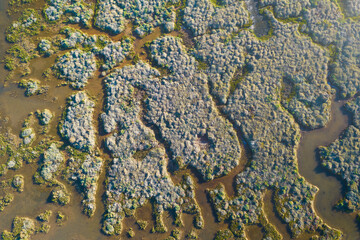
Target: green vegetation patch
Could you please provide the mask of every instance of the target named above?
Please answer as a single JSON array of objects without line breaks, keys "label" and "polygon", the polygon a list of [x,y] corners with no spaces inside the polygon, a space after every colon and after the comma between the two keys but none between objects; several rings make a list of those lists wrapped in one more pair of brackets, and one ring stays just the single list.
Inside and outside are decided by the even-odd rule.
[{"label": "green vegetation patch", "polygon": [[29,36],[33,36],[39,34],[41,26],[41,17],[36,10],[32,9],[25,9],[22,13],[18,20],[13,22],[8,28],[6,31],[6,40],[11,43],[14,43],[22,41],[24,37]]}]

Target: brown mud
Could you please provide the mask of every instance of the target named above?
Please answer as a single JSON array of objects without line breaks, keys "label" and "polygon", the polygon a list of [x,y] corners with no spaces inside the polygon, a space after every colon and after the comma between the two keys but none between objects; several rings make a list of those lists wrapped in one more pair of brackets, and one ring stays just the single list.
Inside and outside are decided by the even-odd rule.
[{"label": "brown mud", "polygon": [[[103,152],[102,156],[105,162],[99,181],[97,196],[97,207],[94,217],[88,218],[82,213],[81,196],[72,185],[65,184],[71,193],[71,203],[63,207],[46,202],[52,188],[32,184],[32,177],[38,167],[36,163],[23,166],[16,174],[22,174],[25,178],[25,188],[23,193],[15,193],[14,201],[0,213],[0,232],[6,229],[10,230],[12,219],[16,216],[25,216],[33,218],[45,210],[52,210],[53,214],[50,221],[51,228],[48,234],[38,234],[32,239],[50,239],[54,240],[71,239],[81,240],[86,239],[119,239],[119,236],[107,237],[101,233],[101,221],[104,208],[102,200],[105,190],[104,184],[107,166],[111,161],[107,154]],[[302,137],[298,151],[299,172],[306,180],[315,185],[320,189],[315,198],[315,209],[319,216],[332,227],[338,228],[346,234],[346,239],[360,239],[360,235],[356,225],[354,215],[333,211],[333,205],[341,198],[343,186],[339,180],[328,174],[320,166],[316,153],[316,148],[321,145],[327,145],[334,141],[349,124],[348,117],[341,109],[344,102],[334,102],[332,109],[332,119],[325,128],[302,132]],[[10,120],[8,127],[12,129],[15,134],[19,133],[23,121],[29,113],[41,109],[47,108],[56,114],[52,121],[48,135],[60,139],[57,133],[57,125],[66,106],[66,98],[76,91],[66,86],[56,87],[61,81],[50,79],[46,80],[41,73],[53,64],[56,56],[48,58],[37,58],[30,64],[31,73],[28,77],[41,79],[42,84],[49,85],[49,91],[45,94],[25,98],[23,89],[19,89],[15,83],[11,83],[6,87],[1,86],[8,72],[0,66],[0,109],[1,117],[7,116]],[[235,176],[244,169],[249,157],[242,146],[242,155],[239,166],[232,170],[228,175],[209,182],[200,182],[195,172],[189,169],[178,171],[171,175],[174,182],[178,183],[184,173],[191,173],[196,183],[195,195],[205,222],[205,228],[201,230],[196,230],[200,239],[212,239],[218,230],[227,228],[227,223],[217,223],[206,195],[206,189],[215,188],[219,183],[223,184],[229,197],[235,196],[234,180]],[[131,227],[135,232],[135,239],[162,239],[169,235],[171,230],[175,228],[173,224],[173,218],[168,212],[164,213],[163,220],[169,232],[165,234],[149,234],[153,224],[150,203],[136,212],[135,216],[124,219],[122,238],[126,238],[126,231]],[[96,72],[95,77],[89,80],[86,90],[90,96],[96,98],[95,119],[95,125],[99,127],[98,117],[102,110],[104,95],[102,80],[100,72]],[[264,211],[267,218],[276,228],[285,239],[291,239],[286,226],[275,214],[271,191],[267,191],[264,196]],[[256,0],[246,0],[247,4],[253,17],[254,31],[258,36],[266,35],[268,30],[266,22],[258,12],[256,6]],[[140,59],[146,60],[147,56],[143,48],[145,43],[157,38],[162,34],[160,28],[156,28],[153,33],[141,39],[135,38],[135,52],[139,54]],[[2,33],[12,20],[6,16],[7,1],[0,1],[0,29]],[[264,236],[259,226],[250,226],[245,228],[247,237],[256,240]],[[193,215],[183,214],[182,219],[185,227],[178,228],[183,232],[183,236],[193,229]],[[55,225],[55,214],[58,210],[62,212],[69,218],[62,226]],[[150,223],[145,230],[140,231],[135,223],[137,219],[146,220]],[[2,36],[0,40],[0,55],[3,56],[9,45]],[[131,25],[126,32],[115,36],[110,36],[111,40],[118,41],[123,37],[131,35]],[[88,34],[103,34],[105,33],[95,29],[80,29]],[[102,135],[99,130],[97,142],[99,146],[106,136]],[[0,180],[7,179],[15,173],[11,170],[7,175],[0,177]],[[118,67],[131,63],[128,59]],[[299,239],[309,239],[305,235]]]}]

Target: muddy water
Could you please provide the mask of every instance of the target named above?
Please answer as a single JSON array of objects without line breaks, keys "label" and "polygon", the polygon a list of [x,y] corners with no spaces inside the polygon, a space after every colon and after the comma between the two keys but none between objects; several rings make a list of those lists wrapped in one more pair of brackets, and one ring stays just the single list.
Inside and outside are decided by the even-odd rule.
[{"label": "muddy water", "polygon": [[287,226],[284,222],[280,220],[279,216],[277,216],[275,207],[273,199],[273,190],[269,190],[265,192],[263,199],[263,206],[265,215],[268,220],[276,229],[281,235],[284,239],[289,239],[291,238],[287,228]]},{"label": "muddy water", "polygon": [[360,234],[353,214],[347,214],[333,210],[333,206],[339,201],[342,195],[343,185],[337,178],[327,173],[320,165],[316,151],[319,146],[324,146],[328,145],[338,138],[342,131],[347,128],[349,121],[348,117],[341,107],[346,103],[342,101],[340,102],[334,102],[332,108],[332,118],[326,127],[311,131],[306,131],[302,132],[302,136],[298,152],[298,157],[299,173],[308,181],[319,188],[319,190],[315,198],[315,209],[319,216],[329,225],[339,229],[344,232],[346,239],[360,239]]},{"label": "muddy water", "polygon": [[[105,177],[105,171],[101,173],[99,188],[97,195],[97,209],[93,217],[89,218],[81,213],[81,197],[72,186],[66,185],[72,194],[70,205],[63,207],[47,203],[48,198],[51,188],[36,185],[32,185],[32,176],[37,168],[37,164],[24,166],[18,173],[24,175],[26,183],[24,193],[15,193],[15,199],[0,215],[0,232],[5,229],[10,229],[12,219],[16,216],[27,216],[33,218],[45,210],[62,211],[69,219],[61,226],[57,226],[54,222],[54,214],[50,222],[51,228],[47,235],[41,234],[35,235],[34,239],[50,239],[54,240],[73,239],[79,240],[86,239],[92,240],[105,239],[119,239],[120,237],[106,237],[100,233],[102,215],[105,210],[101,200],[105,190],[103,184]],[[315,205],[317,213],[331,226],[341,229],[346,235],[347,239],[360,239],[360,235],[355,224],[353,215],[341,213],[332,210],[332,206],[341,198],[342,185],[336,178],[326,174],[324,170],[320,168],[316,157],[315,150],[319,145],[326,145],[335,140],[348,124],[348,118],[341,110],[342,102],[335,102],[333,106],[333,118],[327,127],[317,130],[302,133],[302,138],[298,152],[300,173],[311,183],[319,187],[320,191],[316,194]],[[54,62],[55,56],[50,58],[43,58],[35,59],[31,66],[31,77],[42,79],[42,83],[50,86],[48,95],[35,96],[28,98],[23,95],[24,90],[17,88],[17,84],[10,84],[6,87],[0,86],[0,112],[9,117],[9,123],[14,133],[18,133],[23,120],[29,113],[40,109],[47,108],[54,112],[56,117],[53,121],[49,134],[57,136],[56,123],[60,119],[61,113],[64,109],[66,98],[74,91],[67,87],[56,87],[58,82],[50,79],[46,81],[40,74]],[[228,228],[226,223],[217,223],[214,216],[206,195],[206,189],[216,187],[219,183],[223,183],[229,196],[234,196],[233,180],[236,175],[243,170],[248,159],[244,153],[239,166],[226,176],[207,183],[197,182],[195,194],[205,222],[205,229],[197,231],[200,239],[212,239],[217,230]],[[132,228],[136,231],[135,239],[161,239],[168,235],[174,227],[172,217],[166,212],[162,218],[169,231],[167,234],[150,234],[150,230],[153,225],[150,203],[136,212],[136,218],[150,221],[146,231],[138,231],[134,217],[126,218],[124,222],[124,230],[121,237],[125,237],[127,229]],[[263,16],[259,14],[256,0],[247,0],[246,4],[251,14],[254,32],[258,36],[267,35],[269,27]],[[291,239],[285,226],[275,214],[270,191],[264,195],[264,212],[269,220],[282,235],[284,239]],[[95,111],[95,116],[101,113],[103,101],[102,78],[95,77],[89,81],[87,89],[90,95],[98,99]],[[146,59],[142,47],[146,41],[149,41],[161,35],[160,29],[156,28],[154,33],[142,39],[135,39],[135,51],[139,53],[141,59]],[[0,0],[0,32],[4,32],[5,28],[10,22],[5,13],[8,1]],[[255,240],[260,239],[262,235],[261,229],[255,225],[246,228],[247,238]],[[193,215],[183,214],[184,227],[180,228],[184,234],[189,233],[192,228]],[[0,42],[0,54],[3,55],[9,46],[1,37]],[[176,183],[185,171],[190,173],[197,179],[190,170],[184,170],[172,176]],[[6,71],[0,66],[0,77],[2,83],[6,75]],[[97,29],[84,30],[89,34],[102,34]],[[114,41],[119,40],[122,36],[131,34],[129,31],[121,35],[111,37]],[[6,177],[0,177],[0,180],[6,179],[15,173],[11,172]],[[102,155],[108,164],[109,158],[106,154]],[[105,136],[99,136],[98,143],[103,140]],[[101,73],[97,72],[97,77]]]}]

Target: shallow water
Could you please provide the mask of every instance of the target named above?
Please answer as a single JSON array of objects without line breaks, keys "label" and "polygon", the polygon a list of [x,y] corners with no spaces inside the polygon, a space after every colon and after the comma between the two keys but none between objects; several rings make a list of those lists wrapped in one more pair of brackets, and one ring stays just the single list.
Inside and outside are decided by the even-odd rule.
[{"label": "shallow water", "polygon": [[261,37],[267,35],[270,27],[264,16],[259,13],[258,6],[258,0],[245,0],[245,3],[247,8],[250,13],[250,16],[253,24],[252,25],[250,28],[254,30],[254,32],[257,37]]},{"label": "shallow water", "polygon": [[290,235],[287,228],[287,225],[277,216],[275,206],[273,200],[273,191],[271,190],[267,190],[264,195],[263,200],[263,206],[265,215],[269,222],[275,227],[278,232],[282,235],[283,239],[290,239]]},{"label": "shallow water", "polygon": [[326,223],[332,227],[338,228],[343,231],[345,235],[345,239],[360,239],[360,235],[359,230],[355,221],[355,215],[336,211],[332,207],[341,199],[343,186],[339,179],[326,172],[326,170],[320,166],[319,158],[317,157],[316,150],[319,146],[324,146],[328,145],[338,138],[342,131],[346,129],[349,123],[349,116],[344,112],[342,106],[346,103],[343,101],[338,101],[333,103],[332,108],[332,118],[326,127],[311,131],[306,131],[302,132],[302,136],[298,152],[298,157],[299,173],[308,181],[319,188],[319,190],[315,198],[315,209],[318,214]]},{"label": "shallow water", "polygon": [[[61,211],[69,218],[62,226],[57,226],[54,222],[54,213],[50,222],[51,228],[47,235],[38,234],[32,239],[50,239],[54,240],[73,239],[79,240],[86,239],[120,239],[120,237],[107,237],[100,233],[102,215],[105,209],[101,201],[104,190],[105,171],[101,173],[99,188],[97,195],[97,209],[93,217],[89,218],[81,213],[81,197],[72,186],[66,185],[72,194],[70,205],[62,207],[47,202],[51,188],[36,185],[32,185],[32,176],[37,168],[37,164],[32,165],[26,165],[16,173],[23,174],[25,178],[25,189],[23,193],[15,193],[15,199],[0,215],[0,232],[6,229],[10,229],[12,220],[16,216],[26,216],[34,218],[41,212],[50,209],[54,212]],[[335,140],[348,125],[348,116],[342,112],[341,107],[345,102],[334,102],[332,109],[332,119],[326,127],[321,129],[302,132],[302,137],[298,151],[299,170],[301,175],[308,181],[319,188],[315,201],[315,208],[320,217],[331,226],[341,229],[346,235],[346,239],[360,239],[360,234],[357,228],[354,215],[337,212],[332,209],[333,205],[341,198],[342,190],[342,185],[340,181],[327,173],[321,168],[316,156],[316,148],[321,145],[327,145]],[[49,134],[57,136],[57,127],[54,123],[58,121],[65,106],[65,99],[74,91],[67,87],[55,87],[59,82],[51,80],[43,83],[50,85],[48,94],[28,98],[23,95],[24,90],[17,88],[16,84],[10,84],[6,87],[0,86],[0,112],[10,118],[9,127],[13,129],[14,133],[18,133],[24,119],[29,113],[40,109],[47,108],[54,112],[56,117],[53,121]],[[224,177],[201,184],[190,170],[185,170],[171,176],[176,183],[184,172],[190,173],[194,176],[196,184],[195,195],[205,222],[205,229],[197,231],[200,239],[212,239],[217,230],[227,228],[227,224],[216,222],[206,195],[206,189],[215,187],[220,183],[224,183],[227,194],[233,197],[235,193],[233,185],[234,177],[243,170],[248,160],[243,147],[243,155],[240,161],[240,165]],[[132,228],[136,231],[135,239],[162,239],[170,234],[170,230],[174,229],[172,217],[166,212],[163,217],[164,223],[169,230],[167,234],[150,234],[150,230],[153,224],[151,214],[151,207],[149,204],[136,212],[136,218],[150,221],[145,231],[138,231],[133,217],[127,218],[124,222],[123,227],[124,231],[121,237],[125,237],[127,229]],[[266,216],[282,235],[284,239],[290,239],[286,226],[274,212],[274,207],[272,201],[272,194],[269,190],[264,197],[264,211]],[[259,37],[267,34],[269,27],[263,16],[258,13],[256,0],[247,0],[246,3],[252,16],[254,32]],[[96,77],[89,81],[87,89],[89,94],[99,99],[96,103],[95,117],[101,112],[103,103],[102,78]],[[31,66],[32,72],[30,76],[41,79],[42,72],[54,62],[54,57],[35,59]],[[6,16],[7,0],[0,0],[0,31],[4,32],[6,26],[10,23],[10,19]],[[136,40],[135,47],[137,52],[142,52],[141,48],[145,42],[157,37],[161,34],[159,27],[153,33],[141,40]],[[246,227],[246,234],[249,239],[258,240],[262,235],[261,229],[255,226]],[[192,228],[193,215],[182,214],[184,225],[181,229],[186,235]],[[0,41],[0,51],[1,57],[9,46],[2,37]],[[7,71],[0,67],[0,75],[2,84]],[[99,30],[84,31],[91,34],[101,34]],[[10,171],[5,177],[0,177],[0,181],[9,177],[14,173]],[[99,144],[106,136],[99,136],[97,140]],[[109,163],[109,157],[104,153],[103,158]],[[112,39],[117,40],[124,35],[118,35]],[[304,236],[299,239],[308,239],[308,236]],[[145,53],[139,56],[145,59]]]}]

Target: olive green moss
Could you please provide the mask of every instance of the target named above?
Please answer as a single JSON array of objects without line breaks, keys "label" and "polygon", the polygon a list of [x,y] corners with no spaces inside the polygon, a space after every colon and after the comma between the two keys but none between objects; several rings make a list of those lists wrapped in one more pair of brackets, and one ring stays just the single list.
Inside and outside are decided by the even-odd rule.
[{"label": "olive green moss", "polygon": [[2,232],[1,237],[2,240],[15,240],[15,239],[12,233],[6,230]]},{"label": "olive green moss", "polygon": [[[28,36],[32,36],[36,35],[40,33],[41,21],[41,17],[36,10],[32,9],[29,8],[24,10],[18,20],[8,27],[6,31],[6,40],[11,43],[13,43],[20,42],[24,37]],[[36,19],[30,25],[26,24],[25,26],[25,23],[27,23],[28,19]]]},{"label": "olive green moss", "polygon": [[64,185],[60,186],[59,186],[53,189],[50,194],[49,199],[50,202],[56,203],[62,206],[63,206],[69,203],[70,201],[70,195],[68,191],[66,189]]},{"label": "olive green moss", "polygon": [[223,229],[225,230],[219,230],[216,234],[214,240],[224,240],[233,239],[234,237],[233,233],[229,230],[227,229]]},{"label": "olive green moss", "polygon": [[28,63],[33,57],[21,46],[17,44],[13,44],[10,49],[8,49],[6,53],[10,56],[19,59],[21,63]]},{"label": "olive green moss", "polygon": [[272,224],[271,225],[262,213],[259,217],[259,221],[262,227],[265,237],[266,238],[277,240],[281,240],[282,238],[280,234]]},{"label": "olive green moss", "polygon": [[6,206],[10,205],[10,204],[14,199],[14,195],[11,193],[6,193],[6,195],[2,197],[0,197],[0,212],[2,212],[5,208]]},{"label": "olive green moss", "polygon": [[199,239],[195,230],[193,228],[185,237],[186,240],[194,240]]},{"label": "olive green moss", "polygon": [[131,238],[135,237],[135,233],[133,229],[132,228],[128,228],[130,229],[127,231],[127,235],[130,239]]},{"label": "olive green moss", "polygon": [[172,211],[174,219],[174,220],[173,224],[178,227],[184,226],[183,225],[183,223],[181,219],[181,212],[179,211],[174,210]]},{"label": "olive green moss", "polygon": [[167,229],[164,224],[162,218],[162,212],[157,211],[157,207],[156,203],[153,203],[153,214],[152,214],[154,221],[154,225],[152,229],[151,230],[152,233],[163,233],[167,232]]},{"label": "olive green moss", "polygon": [[205,62],[197,59],[198,65],[199,66],[197,66],[199,70],[206,70],[208,68],[208,64]]},{"label": "olive green moss", "polygon": [[35,232],[35,224],[33,220],[25,217],[16,217],[13,219],[12,226],[12,231],[10,232],[5,230],[2,234],[2,239],[11,240],[30,239],[31,237]]},{"label": "olive green moss", "polygon": [[179,31],[181,30],[181,27],[183,23],[184,19],[184,10],[186,6],[186,0],[179,0],[178,2],[178,6],[176,6],[176,17],[175,26],[174,30]]},{"label": "olive green moss", "polygon": [[135,212],[135,209],[133,209],[125,208],[124,211],[126,217],[129,217],[134,216]]},{"label": "olive green moss", "polygon": [[248,67],[246,65],[240,69],[237,69],[233,77],[230,82],[230,88],[229,95],[232,95],[235,91],[239,83],[248,75],[249,71]]},{"label": "olive green moss", "polygon": [[46,210],[46,211],[42,213],[37,216],[37,220],[43,222],[49,222],[49,220],[52,214],[52,211],[50,210]]},{"label": "olive green moss", "polygon": [[62,225],[67,219],[67,216],[61,212],[59,210],[56,214],[56,222],[58,225]]},{"label": "olive green moss", "polygon": [[174,239],[179,240],[180,240],[180,236],[181,232],[177,229],[173,229],[170,236],[172,236]]},{"label": "olive green moss", "polygon": [[43,233],[48,233],[50,229],[50,225],[45,223],[42,223],[36,230],[36,232]]},{"label": "olive green moss", "polygon": [[30,5],[35,0],[11,0],[8,2],[9,8],[7,10],[7,14],[11,15],[20,11],[24,8],[24,5]]},{"label": "olive green moss", "polygon": [[[24,47],[18,44],[13,44],[10,49],[7,50],[3,60],[4,66],[4,68],[10,71],[12,71],[16,69],[21,64],[29,64],[29,63],[32,59],[36,57],[36,55],[32,53],[32,51],[31,50],[27,51]],[[30,69],[25,67],[23,70],[23,76],[27,75]],[[9,77],[11,77],[10,74]]]},{"label": "olive green moss", "polygon": [[5,69],[9,70],[10,71],[14,70],[17,66],[16,62],[14,58],[15,57],[7,56],[4,59],[4,65]]},{"label": "olive green moss", "polygon": [[21,175],[15,175],[12,180],[11,185],[17,192],[22,192],[24,189],[24,177]]},{"label": "olive green moss", "polygon": [[144,220],[137,220],[136,223],[138,226],[140,230],[145,230],[148,225],[148,221]]},{"label": "olive green moss", "polygon": [[210,0],[210,1],[214,6],[215,7],[220,8],[221,7],[225,7],[225,2],[222,0]]}]

